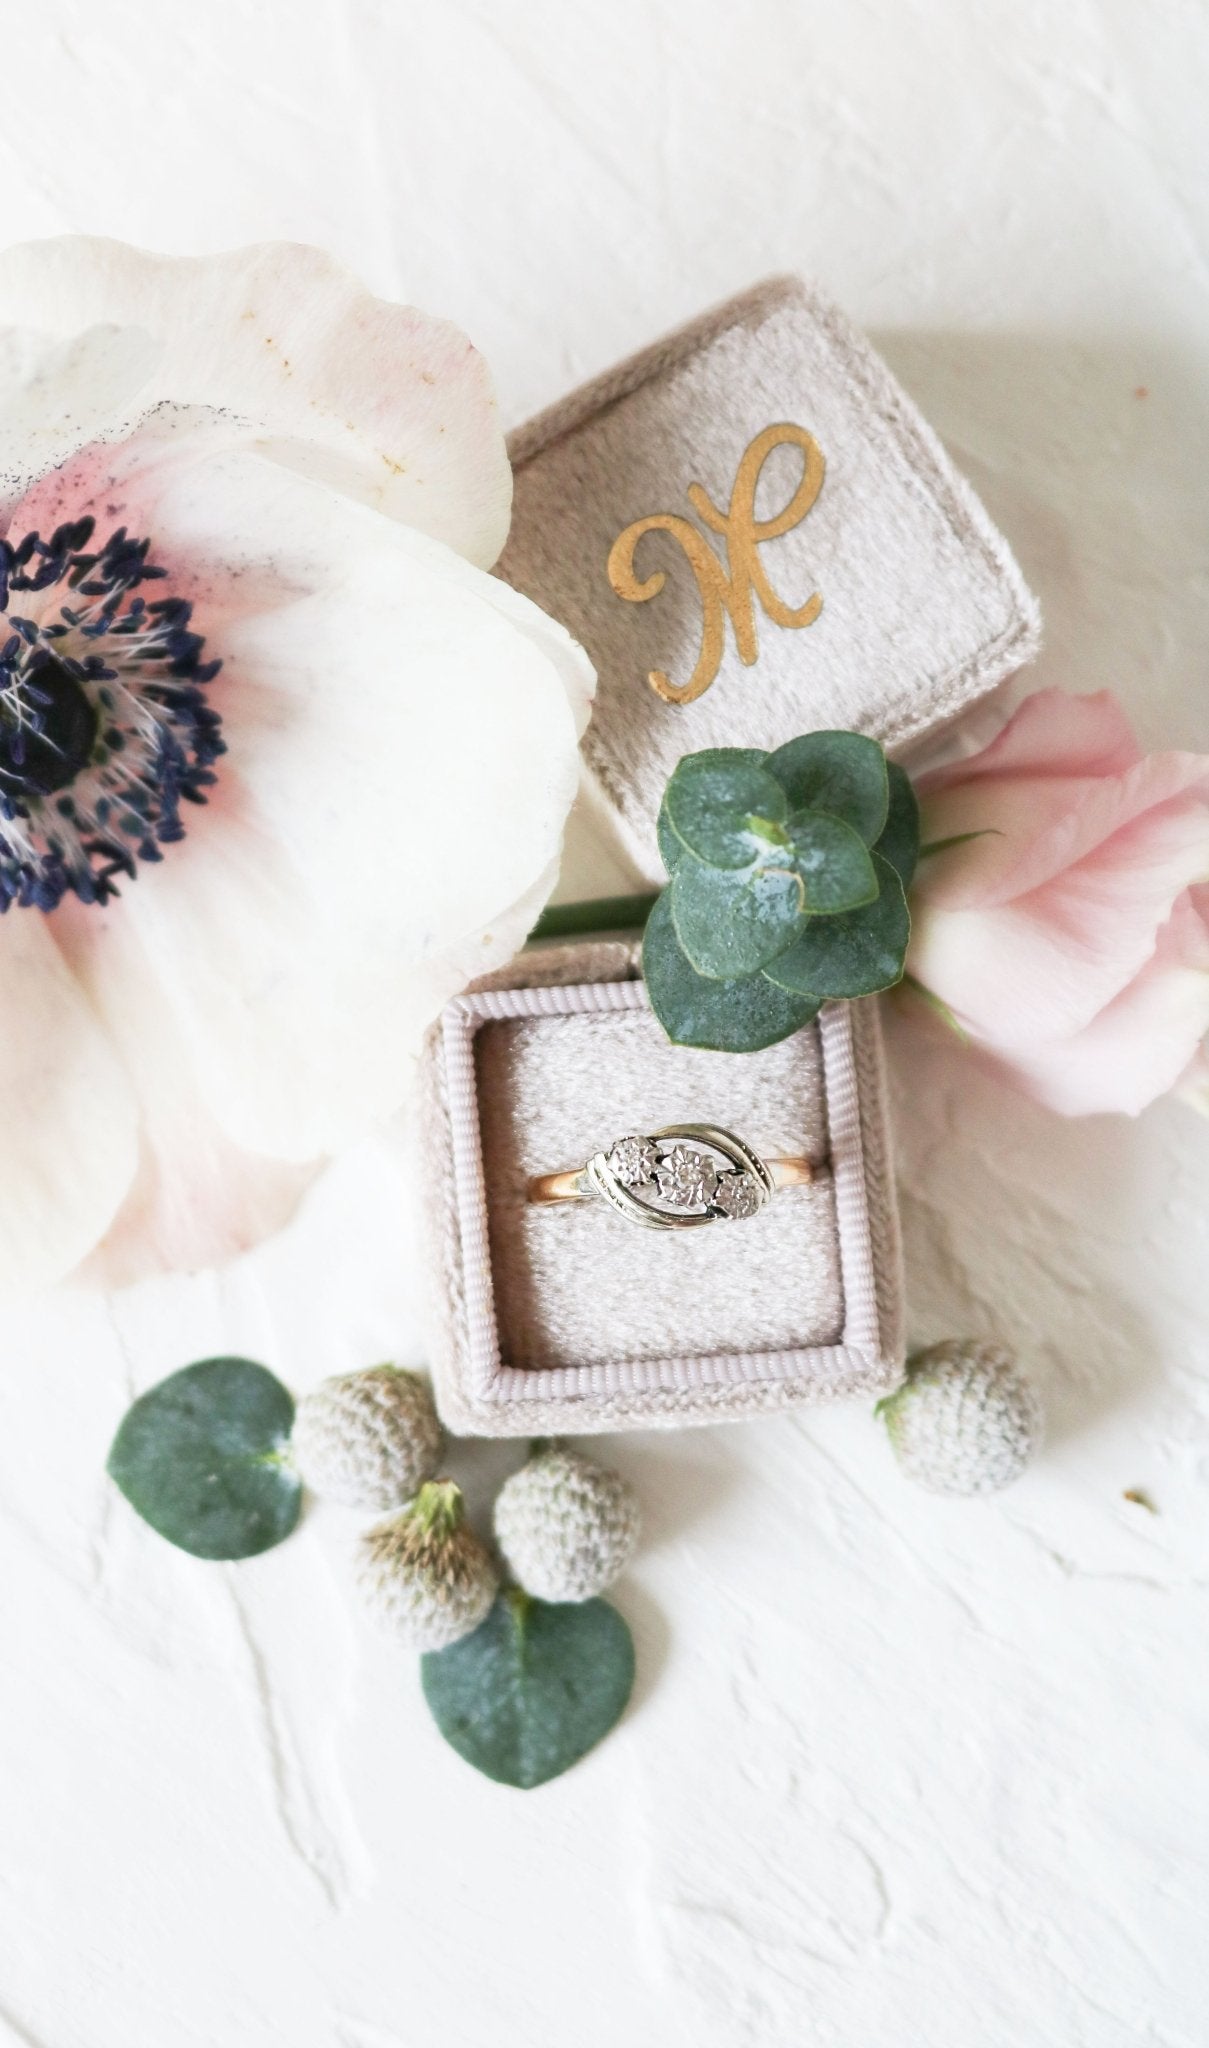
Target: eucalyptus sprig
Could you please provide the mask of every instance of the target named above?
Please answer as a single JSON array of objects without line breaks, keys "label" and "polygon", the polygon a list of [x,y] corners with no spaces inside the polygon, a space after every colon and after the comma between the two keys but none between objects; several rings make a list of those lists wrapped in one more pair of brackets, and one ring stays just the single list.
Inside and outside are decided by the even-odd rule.
[{"label": "eucalyptus sprig", "polygon": [[823,1002],[872,994],[900,982],[911,931],[906,895],[919,854],[919,810],[910,780],[873,739],[851,732],[827,731],[804,734],[772,752],[734,748],[705,750],[682,758],[668,783],[658,818],[658,841],[670,883],[656,898],[613,905],[557,907],[538,925],[538,937],[572,930],[604,927],[612,912],[645,924],[643,968],[652,1007],[674,1044],[737,1052],[756,1051],[787,1036],[815,1017]]}]

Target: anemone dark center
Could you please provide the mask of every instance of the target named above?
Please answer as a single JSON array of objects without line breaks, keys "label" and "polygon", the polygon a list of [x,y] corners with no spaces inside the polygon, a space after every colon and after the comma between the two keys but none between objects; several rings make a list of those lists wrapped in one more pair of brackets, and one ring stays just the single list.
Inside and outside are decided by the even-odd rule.
[{"label": "anemone dark center", "polygon": [[91,516],[62,524],[47,538],[31,532],[18,542],[0,536],[0,914],[15,905],[53,911],[69,891],[86,904],[104,904],[119,886],[185,836],[183,807],[205,803],[224,747],[220,717],[206,693],[220,666],[191,624],[192,604],[165,587],[166,571],[150,558],[150,542],[118,529],[98,545]]},{"label": "anemone dark center", "polygon": [[52,654],[36,669],[36,685],[47,700],[38,727],[26,739],[21,779],[28,792],[48,795],[68,787],[92,758],[99,730],[99,715],[82,683]]}]

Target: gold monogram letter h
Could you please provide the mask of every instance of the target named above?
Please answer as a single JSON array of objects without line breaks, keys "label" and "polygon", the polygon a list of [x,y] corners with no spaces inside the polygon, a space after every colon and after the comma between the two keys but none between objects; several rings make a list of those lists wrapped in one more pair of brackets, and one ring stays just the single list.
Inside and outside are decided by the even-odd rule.
[{"label": "gold monogram letter h", "polygon": [[[739,464],[728,510],[720,512],[701,485],[690,483],[686,496],[702,524],[724,540],[726,567],[697,527],[684,517],[664,512],[637,519],[618,536],[609,553],[607,571],[612,590],[624,600],[643,603],[657,596],[665,585],[665,572],[658,570],[641,580],[634,571],[636,545],[648,531],[665,531],[678,542],[695,577],[702,608],[702,638],[697,662],[687,682],[677,686],[663,670],[653,670],[647,678],[659,697],[672,704],[688,704],[701,696],[716,678],[722,658],[726,616],[730,619],[739,658],[748,667],[758,659],[753,600],[757,598],[767,617],[780,627],[808,627],[821,611],[822,599],[817,592],[796,610],[780,599],[772,589],[757,553],[760,543],[781,536],[801,523],[813,506],[823,483],[825,461],[813,437],[799,425],[783,423],[768,426],[750,443]],[[755,516],[755,499],[760,473],[772,449],[788,443],[803,451],[803,475],[787,506],[773,518],[761,520]]]}]

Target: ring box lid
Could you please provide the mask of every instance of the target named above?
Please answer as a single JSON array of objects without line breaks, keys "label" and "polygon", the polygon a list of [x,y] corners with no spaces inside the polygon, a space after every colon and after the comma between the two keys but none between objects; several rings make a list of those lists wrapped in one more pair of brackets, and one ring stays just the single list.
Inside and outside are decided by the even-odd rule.
[{"label": "ring box lid", "polygon": [[[922,417],[869,345],[830,303],[799,279],[778,279],[736,298],[590,383],[518,430],[510,443],[515,472],[514,525],[498,573],[561,620],[583,642],[599,673],[596,705],[583,757],[641,874],[662,879],[654,826],[664,785],[682,754],[715,745],[772,748],[808,729],[855,728],[897,749],[942,727],[1035,654],[1039,613],[1006,544]],[[677,692],[711,668],[711,634],[717,673],[691,702],[666,702],[646,679],[658,670]]]}]

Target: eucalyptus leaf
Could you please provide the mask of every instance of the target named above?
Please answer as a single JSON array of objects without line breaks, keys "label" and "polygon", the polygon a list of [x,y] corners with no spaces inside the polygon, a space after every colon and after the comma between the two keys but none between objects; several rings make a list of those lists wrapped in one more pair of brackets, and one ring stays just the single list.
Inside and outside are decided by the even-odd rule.
[{"label": "eucalyptus leaf", "polygon": [[689,851],[711,866],[730,870],[748,867],[767,844],[779,842],[778,829],[789,808],[784,790],[761,766],[762,755],[751,749],[706,749],[682,758],[668,784],[663,804],[672,829]]},{"label": "eucalyptus leaf", "polygon": [[796,811],[788,818],[789,845],[779,858],[778,865],[791,867],[802,882],[802,906],[813,915],[835,915],[877,900],[878,882],[868,849],[852,827],[833,815],[814,811]]},{"label": "eucalyptus leaf", "polygon": [[889,761],[887,765],[889,781],[889,803],[886,824],[873,850],[894,867],[905,890],[909,888],[915,872],[920,850],[920,817],[918,801],[910,778],[898,764]]},{"label": "eucalyptus leaf", "polygon": [[874,845],[886,824],[889,798],[886,757],[878,743],[860,734],[843,731],[821,731],[797,737],[766,757],[764,769],[784,787],[791,810],[818,810],[844,820],[868,847]]},{"label": "eucalyptus leaf", "polygon": [[499,1597],[485,1621],[470,1635],[421,1659],[421,1680],[426,1702],[443,1737],[470,1765],[497,1782],[528,1790],[563,1774],[611,1730],[630,1701],[636,1664],[630,1630],[618,1611],[600,1597],[573,1604],[546,1604],[511,1588]]},{"label": "eucalyptus leaf", "polygon": [[761,973],[734,979],[706,978],[695,971],[679,943],[672,915],[669,889],[664,891],[648,919],[643,944],[643,970],[652,1009],[674,1044],[738,1053],[755,1051],[784,1039],[817,1015],[818,1000],[778,988]]},{"label": "eucalyptus leaf", "polygon": [[673,918],[680,943],[691,964],[703,975],[726,979],[754,973],[793,941],[805,921],[806,891],[793,863],[773,868],[754,866],[742,872],[710,867],[690,856],[679,863],[669,888]]},{"label": "eucalyptus leaf", "polygon": [[660,857],[669,876],[673,874],[680,860],[688,853],[684,843],[677,835],[668,816],[665,796],[658,814],[656,830]]},{"label": "eucalyptus leaf", "polygon": [[783,990],[815,995],[829,1000],[869,995],[899,983],[910,933],[910,915],[898,873],[875,852],[871,858],[880,884],[877,901],[842,915],[812,918],[792,945],[763,970],[769,980]]},{"label": "eucalyptus leaf", "polygon": [[190,1554],[207,1559],[238,1559],[258,1554],[280,1543],[294,1529],[300,1510],[302,1484],[286,1458],[294,1413],[294,1400],[279,1380],[262,1365],[238,1357],[219,1357],[192,1364],[169,1376],[140,1397],[126,1413],[110,1449],[106,1470],[135,1509],[162,1537]]}]

